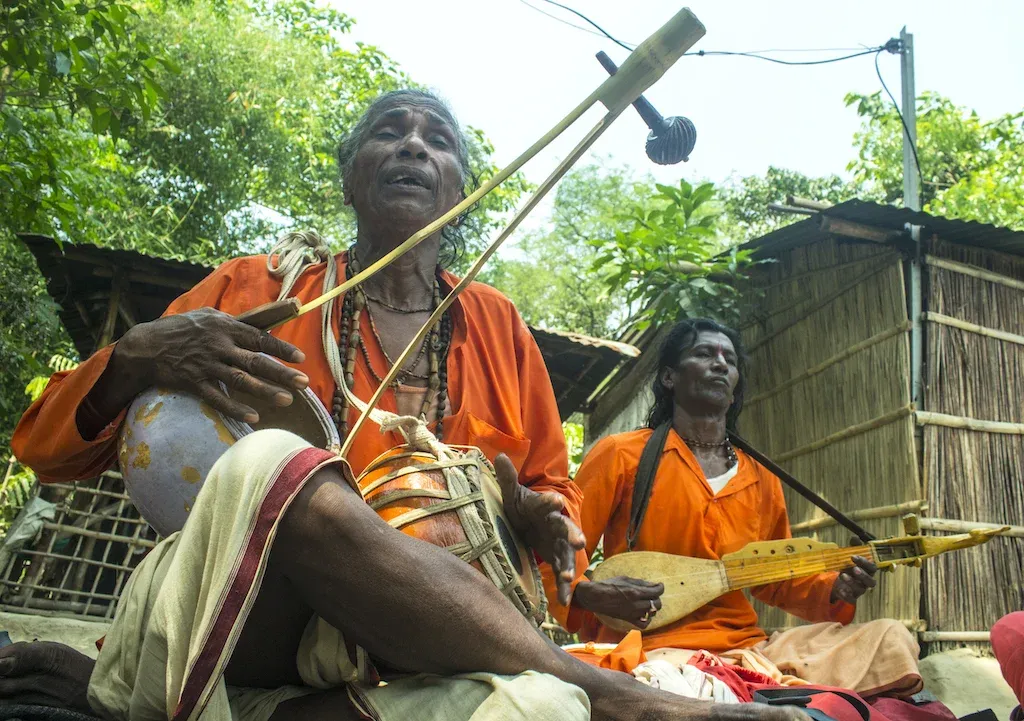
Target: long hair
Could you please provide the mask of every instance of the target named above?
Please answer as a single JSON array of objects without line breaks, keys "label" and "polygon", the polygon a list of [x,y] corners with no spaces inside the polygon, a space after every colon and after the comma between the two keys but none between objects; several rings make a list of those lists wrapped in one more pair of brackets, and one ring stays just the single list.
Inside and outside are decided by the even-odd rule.
[{"label": "long hair", "polygon": [[[365,141],[371,127],[381,113],[399,104],[407,102],[429,106],[443,117],[452,128],[455,136],[464,192],[471,193],[479,186],[479,180],[472,170],[468,138],[447,103],[437,95],[428,91],[416,89],[401,89],[382,94],[373,100],[364,113],[339,142],[335,156],[339,167],[343,188],[348,188],[357,152]],[[443,228],[439,260],[442,267],[448,267],[461,259],[465,252],[466,242],[463,230],[467,216],[472,209],[461,216],[461,222],[456,225],[447,225]]]},{"label": "long hair", "polygon": [[739,332],[710,319],[699,318],[680,321],[671,330],[661,345],[656,373],[651,386],[654,402],[648,416],[647,427],[653,430],[665,422],[672,421],[674,401],[672,390],[664,386],[661,380],[662,372],[665,368],[675,368],[684,353],[695,346],[700,332],[705,331],[722,333],[731,340],[737,355],[738,382],[733,392],[733,402],[726,413],[726,425],[729,430],[736,431],[738,418],[742,410],[746,380],[747,356]]}]

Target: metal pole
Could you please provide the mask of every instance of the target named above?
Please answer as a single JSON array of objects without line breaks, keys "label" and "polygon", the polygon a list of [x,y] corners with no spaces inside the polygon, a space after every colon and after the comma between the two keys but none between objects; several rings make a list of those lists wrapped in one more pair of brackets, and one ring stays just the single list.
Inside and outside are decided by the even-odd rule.
[{"label": "metal pole", "polygon": [[[902,92],[902,112],[905,125],[903,132],[903,186],[905,207],[917,211],[921,210],[920,179],[914,153],[917,138],[916,129],[916,95],[914,77],[913,37],[904,27],[900,34],[901,82]],[[922,271],[923,252],[921,246],[920,226],[909,224],[908,229],[914,242],[914,255],[909,264],[909,281],[908,314],[912,323],[910,342],[911,346],[911,399],[917,409],[923,409],[924,397],[924,335],[922,322],[923,304]]]},{"label": "metal pole", "polygon": [[921,210],[921,199],[919,177],[914,157],[917,137],[916,132],[916,97],[914,73],[913,42],[913,35],[906,32],[905,26],[900,33],[901,51],[902,112],[906,126],[903,133],[903,182],[905,206],[916,211]]}]

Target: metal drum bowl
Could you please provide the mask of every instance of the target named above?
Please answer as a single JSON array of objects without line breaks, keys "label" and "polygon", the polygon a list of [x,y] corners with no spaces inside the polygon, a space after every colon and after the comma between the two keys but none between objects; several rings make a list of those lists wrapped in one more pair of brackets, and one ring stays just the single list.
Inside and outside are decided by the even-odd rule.
[{"label": "metal drum bowl", "polygon": [[310,389],[292,393],[295,401],[284,409],[244,393],[231,391],[231,397],[254,408],[260,416],[260,422],[251,425],[230,419],[189,393],[157,388],[152,388],[139,395],[130,406],[118,438],[119,463],[127,492],[145,520],[163,537],[182,529],[208,473],[220,456],[239,439],[260,429],[273,428],[287,430],[301,437],[314,446],[338,452],[340,448],[338,432],[327,410]]}]

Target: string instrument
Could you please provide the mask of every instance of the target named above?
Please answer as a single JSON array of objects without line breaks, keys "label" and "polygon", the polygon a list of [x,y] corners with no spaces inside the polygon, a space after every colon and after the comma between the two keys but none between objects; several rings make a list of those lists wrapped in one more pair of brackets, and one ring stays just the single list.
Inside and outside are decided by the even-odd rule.
[{"label": "string instrument", "polygon": [[[845,569],[855,565],[852,558],[858,556],[869,559],[880,568],[891,568],[899,565],[920,566],[923,560],[948,552],[981,545],[1009,529],[1009,525],[998,529],[973,530],[968,533],[948,536],[924,536],[919,533],[916,516],[910,514],[904,518],[906,535],[883,540],[871,541],[864,545],[840,548],[835,544],[807,538],[799,538],[754,542],[718,560],[694,558],[658,552],[643,551],[629,552],[613,556],[597,566],[592,576],[595,582],[618,576],[627,576],[665,584],[661,609],[653,617],[645,630],[652,631],[678,621],[728,592]],[[633,624],[623,620],[597,614],[602,623],[615,630],[624,632],[636,628]]]}]

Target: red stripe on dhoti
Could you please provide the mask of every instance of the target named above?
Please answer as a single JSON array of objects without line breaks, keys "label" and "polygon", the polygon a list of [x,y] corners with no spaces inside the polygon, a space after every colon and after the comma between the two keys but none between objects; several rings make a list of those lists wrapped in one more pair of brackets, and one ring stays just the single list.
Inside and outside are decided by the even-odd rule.
[{"label": "red stripe on dhoti", "polygon": [[289,460],[268,487],[235,572],[203,647],[185,680],[173,720],[180,721],[189,717],[198,705],[221,658],[247,599],[252,590],[271,536],[282,513],[290,502],[314,472],[331,462],[341,460],[338,456],[326,450],[311,447],[302,450]]}]

